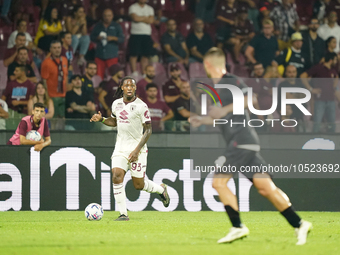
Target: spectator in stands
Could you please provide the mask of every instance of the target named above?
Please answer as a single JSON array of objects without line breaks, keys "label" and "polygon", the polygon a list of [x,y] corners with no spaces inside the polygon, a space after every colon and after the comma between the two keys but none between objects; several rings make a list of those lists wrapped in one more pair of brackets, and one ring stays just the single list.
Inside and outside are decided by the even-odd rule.
[{"label": "spectator in stands", "polygon": [[162,22],[164,21],[162,10],[162,5],[161,0],[147,0],[147,2],[146,3],[154,9],[155,16],[154,17],[154,24],[158,26]]},{"label": "spectator in stands", "polygon": [[267,110],[271,108],[272,104],[272,84],[268,82],[264,78],[264,70],[265,72],[263,65],[260,63],[255,63],[253,67],[253,78],[251,78],[247,81],[247,85],[253,88],[253,92],[257,98],[258,104],[258,108],[254,106],[256,109],[260,109]]},{"label": "spectator in stands", "polygon": [[181,75],[181,71],[179,67],[176,63],[172,63],[170,67],[170,73],[171,77],[163,86],[163,96],[165,101],[170,108],[174,110],[173,105],[176,100],[180,97],[180,88],[183,81],[180,76]]},{"label": "spectator in stands", "polygon": [[[7,145],[34,145],[34,151],[41,151],[45,147],[50,145],[51,143],[50,133],[47,121],[44,117],[44,107],[42,103],[37,103],[33,106],[33,110],[29,115],[22,118],[15,132],[15,133],[7,143]],[[25,135],[32,130],[37,131],[41,136],[41,140],[37,141],[27,140]]]},{"label": "spectator in stands", "polygon": [[106,117],[110,117],[112,112],[111,113],[111,108],[113,101],[118,98],[114,98],[115,93],[119,86],[120,79],[124,78],[124,73],[123,68],[119,65],[121,64],[115,64],[109,68],[110,75],[112,76],[110,80],[106,82],[106,86],[99,95],[98,99],[101,104],[105,110],[105,113],[102,114],[106,116]]},{"label": "spectator in stands", "polygon": [[[327,17],[328,15],[331,11],[335,11],[337,13],[337,17],[339,17],[340,15],[340,0],[331,0],[329,4],[328,3],[326,11]],[[338,19],[337,23],[340,25],[340,20]]]},{"label": "spectator in stands", "polygon": [[8,14],[8,13],[10,9],[12,0],[4,0],[6,1],[2,1],[2,6],[1,10],[0,19],[4,21],[7,25],[12,25],[12,21],[9,19]]},{"label": "spectator in stands", "polygon": [[314,17],[322,24],[324,23],[324,19],[326,15],[326,11],[331,0],[316,0],[318,1],[314,2],[313,9],[313,17]]},{"label": "spectator in stands", "polygon": [[[9,109],[8,111],[10,118],[16,118],[16,119],[24,117],[27,113],[27,105],[28,101],[34,94],[35,87],[32,82],[27,79],[26,74],[26,66],[19,66],[15,68],[14,74],[16,79],[7,83],[6,87],[1,99],[6,101]],[[13,129],[17,126],[14,123],[14,126],[7,126],[8,129]]]},{"label": "spectator in stands", "polygon": [[335,11],[331,11],[328,16],[328,23],[321,25],[317,31],[318,35],[324,40],[327,40],[330,36],[334,36],[336,39],[336,45],[335,52],[338,53],[340,52],[340,46],[339,48],[340,40],[340,27],[337,23],[337,18],[338,20],[337,14]]},{"label": "spectator in stands", "polygon": [[316,64],[318,64],[324,55],[325,53],[325,43],[323,39],[318,36],[317,31],[319,27],[319,24],[318,19],[315,18],[310,21],[309,28],[309,30],[302,33],[303,38],[302,53],[306,61],[306,69],[308,69]]},{"label": "spectator in stands", "polygon": [[[66,104],[65,108],[66,110],[65,115],[66,119],[87,119],[94,114],[96,109],[94,103],[87,93],[83,93],[82,88],[81,75],[74,75],[71,79],[72,86],[72,90],[66,93]],[[74,121],[70,120],[67,120],[68,129],[72,129],[72,127],[77,130],[82,129],[87,129],[85,123],[78,120]]]},{"label": "spectator in stands", "polygon": [[[304,88],[304,86],[301,79],[297,78],[297,71],[296,67],[292,65],[288,65],[286,68],[285,73],[285,80],[280,83],[278,87],[278,113],[281,108],[281,89],[284,88],[294,87],[295,88]],[[304,115],[301,111],[296,105],[292,105],[291,111],[292,110],[291,118],[297,120],[301,125],[302,123],[302,131],[305,131],[305,128],[303,124],[304,120]],[[291,99],[296,99],[305,97],[305,95],[300,93],[286,93],[286,98]],[[313,93],[320,92],[320,90],[318,89],[314,89]]]},{"label": "spectator in stands", "polygon": [[187,122],[188,118],[193,115],[194,115],[196,110],[193,103],[192,105],[190,102],[191,96],[191,90],[189,82],[183,82],[180,87],[180,95],[176,101],[174,103],[174,114],[175,118],[174,119],[176,122],[176,129],[179,131],[188,131],[190,128]]},{"label": "spectator in stands", "polygon": [[48,93],[54,104],[55,112],[54,117],[64,117],[65,111],[65,97],[67,89],[68,79],[68,62],[66,58],[61,55],[61,43],[58,41],[52,41],[50,47],[51,56],[46,58],[42,63],[41,72],[41,76],[43,83],[48,90]]},{"label": "spectator in stands", "polygon": [[154,22],[154,9],[150,6],[146,4],[146,0],[139,0],[135,3],[129,7],[129,15],[132,21],[131,24],[131,35],[128,44],[128,49],[130,57],[129,60],[131,67],[133,77],[138,75],[137,66],[137,60],[140,56],[141,68],[142,72],[144,72],[145,68],[148,64],[149,59],[148,58],[155,55],[155,50],[153,47],[153,41],[151,37],[152,30],[151,26]]},{"label": "spectator in stands", "polygon": [[277,36],[279,44],[279,49],[282,50],[286,49],[289,45],[289,41],[290,37],[295,31],[299,31],[300,24],[299,21],[299,17],[296,11],[295,6],[291,2],[291,0],[282,0],[282,4],[274,8],[270,14],[270,16],[274,23],[275,30],[274,34]]},{"label": "spectator in stands", "polygon": [[[6,50],[4,54],[4,66],[7,67],[16,60],[18,60],[18,49],[22,47],[25,47],[26,41],[26,37],[24,33],[18,33],[16,37],[15,44],[15,46]],[[27,63],[30,64],[34,69],[33,55],[31,51],[29,49],[28,51],[28,59]]]},{"label": "spectator in stands", "polygon": [[253,64],[258,63],[256,62],[262,63],[264,68],[270,65],[275,58],[276,55],[278,55],[278,43],[276,39],[273,35],[273,22],[270,20],[264,20],[262,23],[262,33],[255,36],[250,42],[245,52],[248,61]]},{"label": "spectator in stands", "polygon": [[146,95],[147,95],[144,101],[147,105],[149,109],[152,122],[152,130],[154,131],[164,130],[164,122],[173,118],[174,116],[173,111],[169,108],[165,102],[159,100],[158,91],[158,87],[155,83],[150,83],[146,85]]},{"label": "spectator in stands", "polygon": [[74,57],[73,49],[71,45],[72,43],[72,37],[70,32],[61,32],[60,35],[62,46],[61,56],[64,56],[68,61],[68,81],[70,81],[70,80],[73,75],[73,66],[72,64]]},{"label": "spectator in stands", "polygon": [[169,19],[167,22],[167,32],[164,33],[161,38],[161,43],[165,51],[165,59],[167,63],[173,62],[177,62],[182,63],[186,65],[188,65],[189,61],[189,52],[183,36],[176,30],[177,28],[176,21],[173,19]]},{"label": "spectator in stands", "polygon": [[233,54],[235,62],[235,63],[239,63],[239,58],[240,52],[245,52],[246,49],[249,43],[255,35],[253,23],[248,19],[248,12],[245,12],[245,10],[242,10],[237,16],[234,26],[232,30],[232,36],[233,37],[228,40],[228,44],[232,45],[233,47]]},{"label": "spectator in stands", "polygon": [[197,18],[194,20],[193,29],[194,27],[193,32],[189,33],[186,40],[187,48],[188,48],[190,53],[190,57],[189,62],[201,62],[202,64],[203,58],[203,57],[208,50],[212,47],[213,47],[213,41],[209,34],[204,32],[204,23],[202,19]]},{"label": "spectator in stands", "polygon": [[16,79],[15,75],[14,74],[15,68],[18,66],[25,66],[26,68],[26,75],[28,79],[29,80],[33,83],[37,83],[37,79],[31,65],[29,64],[28,63],[28,50],[26,47],[22,47],[17,50],[17,53],[18,51],[17,58],[8,66],[7,73],[8,80],[12,81]]},{"label": "spectator in stands", "polygon": [[[270,130],[271,132],[276,133],[295,133],[296,131],[296,127],[294,127],[295,122],[294,122],[290,119],[294,119],[292,115],[293,115],[292,105],[286,105],[286,114],[284,115],[281,114],[281,108],[279,108],[280,119],[280,123],[279,121],[275,121],[273,122],[273,126]],[[285,126],[281,125],[282,120],[283,121]]]},{"label": "spectator in stands", "polygon": [[21,19],[17,21],[16,26],[17,30],[13,31],[8,39],[7,48],[12,48],[15,46],[16,42],[16,37],[18,33],[24,33],[26,38],[26,41],[25,46],[29,48],[30,49],[34,48],[33,41],[31,36],[27,31],[27,21]]},{"label": "spectator in stands", "polygon": [[61,5],[59,9],[61,14],[61,17],[63,17],[63,19],[67,18],[67,17],[72,15],[76,6],[82,5],[82,0],[61,0]]},{"label": "spectator in stands", "polygon": [[4,100],[0,99],[0,130],[6,130],[6,120],[4,119],[8,119],[9,116],[8,111],[8,106],[6,102]]},{"label": "spectator in stands", "polygon": [[[147,96],[146,92],[146,88],[147,84],[153,83],[153,79],[155,78],[155,69],[152,65],[148,65],[145,70],[145,78],[141,79],[137,84],[136,94],[141,100],[145,101]],[[157,93],[157,99],[160,100],[160,93]]]},{"label": "spectator in stands", "polygon": [[259,9],[258,21],[259,25],[261,31],[263,29],[262,22],[267,19],[270,19],[270,10],[268,10],[266,6],[264,6],[260,8]]},{"label": "spectator in stands", "polygon": [[[335,49],[337,44],[336,42],[337,42],[335,37],[332,36],[328,38],[325,43],[326,45],[326,53],[324,54],[331,53],[335,53]],[[333,63],[333,67],[332,67],[338,74],[340,70],[340,55],[339,53],[335,55],[337,56],[336,60]],[[321,63],[324,63],[324,56],[321,60]],[[337,89],[336,94],[340,93]]]},{"label": "spectator in stands", "polygon": [[99,21],[101,16],[102,16],[102,11],[106,9],[111,9],[113,13],[114,17],[113,21],[120,22],[124,20],[127,20],[127,16],[125,12],[124,5],[124,1],[118,0],[91,0],[90,2],[90,6],[88,10],[88,17],[87,15],[88,23],[88,28],[90,27]]},{"label": "spectator in stands", "polygon": [[235,21],[237,13],[237,5],[234,0],[221,0],[217,6],[216,13],[216,21],[217,19],[216,25],[217,29],[216,33],[217,43],[217,47],[223,49],[224,45],[230,38],[232,33],[232,29],[235,23]]},{"label": "spectator in stands", "polygon": [[280,52],[280,55],[275,58],[272,63],[273,67],[278,67],[279,71],[280,74],[283,75],[285,67],[289,65],[294,65],[297,69],[298,76],[306,70],[306,63],[303,55],[301,49],[303,44],[303,40],[302,36],[300,32],[295,32],[297,33],[292,34],[291,39],[292,43],[291,47],[284,50]]},{"label": "spectator in stands", "polygon": [[84,56],[85,56],[89,47],[90,42],[90,38],[88,34],[87,33],[87,27],[86,16],[83,5],[75,5],[73,9],[72,14],[66,18],[65,27],[66,25],[66,30],[72,34],[72,46],[73,52],[74,54],[77,50],[79,45],[79,56],[77,64],[80,66],[84,65],[86,61],[85,60]]},{"label": "spectator in stands", "polygon": [[94,103],[94,96],[95,92],[94,90],[93,83],[92,79],[95,74],[96,76],[97,70],[97,66],[96,62],[92,61],[88,61],[86,65],[85,71],[85,75],[83,75],[81,79],[82,83],[82,91],[85,93],[87,93]]},{"label": "spectator in stands", "polygon": [[40,21],[38,29],[36,36],[34,40],[35,45],[40,49],[46,52],[48,52],[50,48],[49,48],[52,41],[58,39],[59,34],[62,30],[62,26],[60,18],[58,16],[58,9],[52,6],[48,6],[46,10],[44,16]]},{"label": "spectator in stands", "polygon": [[264,7],[270,12],[276,7],[280,5],[280,2],[276,0],[260,0],[259,5],[259,9],[263,8]]},{"label": "spectator in stands", "polygon": [[118,56],[119,44],[124,43],[124,37],[122,29],[120,25],[113,21],[113,12],[109,9],[105,9],[103,13],[103,21],[96,24],[91,33],[91,40],[97,44],[95,55],[95,61],[97,64],[97,69],[98,75],[104,79],[106,69],[115,64],[118,63]]},{"label": "spectator in stands", "polygon": [[44,117],[47,119],[52,119],[54,115],[54,105],[52,100],[48,95],[47,89],[42,82],[38,82],[35,88],[35,93],[33,97],[28,101],[28,113],[32,112],[34,104],[39,102],[43,104],[45,108],[45,113]]},{"label": "spectator in stands", "polygon": [[[332,68],[333,62],[336,57],[336,53],[327,53],[325,56],[325,62],[314,66],[306,72],[301,75],[302,81],[307,89],[309,89],[312,93],[316,94],[314,105],[314,113],[313,118],[314,121],[313,132],[319,132],[322,119],[325,116],[327,120],[327,130],[330,132],[335,132],[336,107],[336,103],[334,99],[334,94],[338,81],[338,75],[336,71]],[[311,80],[312,84],[310,85],[307,78],[324,78],[320,79]],[[318,92],[315,88],[321,89]]]}]

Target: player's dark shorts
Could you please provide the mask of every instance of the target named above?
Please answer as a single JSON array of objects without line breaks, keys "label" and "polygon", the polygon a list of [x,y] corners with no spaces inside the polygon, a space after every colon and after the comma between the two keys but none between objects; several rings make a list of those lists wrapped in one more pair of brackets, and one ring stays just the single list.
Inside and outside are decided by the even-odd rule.
[{"label": "player's dark shorts", "polygon": [[153,47],[153,41],[150,35],[131,35],[128,43],[128,47],[129,55],[132,56],[142,56],[146,57],[153,56],[155,55],[155,51]]},{"label": "player's dark shorts", "polygon": [[262,166],[266,166],[267,164],[261,156],[259,152],[254,151],[245,149],[233,148],[234,149],[227,150],[224,156],[226,157],[226,161],[222,167],[217,169],[215,173],[218,174],[232,174],[238,177],[238,172],[240,172],[251,181],[252,181],[254,174],[258,173],[262,173]]}]

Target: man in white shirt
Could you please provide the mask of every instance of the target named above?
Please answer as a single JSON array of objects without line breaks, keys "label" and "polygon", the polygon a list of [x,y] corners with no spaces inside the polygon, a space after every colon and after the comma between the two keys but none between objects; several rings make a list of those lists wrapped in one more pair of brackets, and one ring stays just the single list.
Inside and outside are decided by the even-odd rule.
[{"label": "man in white shirt", "polygon": [[9,116],[8,111],[8,106],[6,102],[4,100],[0,99],[0,130],[5,130],[6,128],[6,123],[5,118],[6,120]]},{"label": "man in white shirt", "polygon": [[155,55],[155,50],[153,47],[153,41],[151,35],[152,30],[151,25],[154,21],[154,9],[150,6],[146,4],[146,0],[139,0],[134,4],[129,7],[129,15],[132,19],[131,28],[131,34],[128,45],[128,50],[130,55],[130,59],[129,59],[133,76],[137,76],[138,74],[136,67],[137,60],[140,55],[141,58],[141,69],[144,73],[145,68],[148,64],[148,57]]},{"label": "man in white shirt", "polygon": [[8,43],[7,48],[12,48],[16,45],[15,41],[17,34],[20,32],[24,33],[26,37],[26,42],[25,46],[29,48],[30,49],[32,49],[33,46],[32,39],[31,35],[27,32],[27,23],[25,20],[21,19],[17,21],[17,30],[13,31],[10,36],[8,40]]},{"label": "man in white shirt", "polygon": [[317,33],[322,39],[326,41],[329,37],[333,36],[336,38],[337,42],[336,49],[335,47],[335,52],[338,53],[340,52],[340,46],[339,48],[340,40],[340,27],[337,23],[337,19],[338,19],[336,11],[331,11],[328,16],[328,22],[329,23],[321,25],[317,31]]}]

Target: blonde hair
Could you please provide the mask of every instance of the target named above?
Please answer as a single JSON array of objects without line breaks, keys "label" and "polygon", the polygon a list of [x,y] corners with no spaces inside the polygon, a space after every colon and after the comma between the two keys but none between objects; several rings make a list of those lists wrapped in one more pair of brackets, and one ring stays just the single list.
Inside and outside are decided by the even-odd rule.
[{"label": "blonde hair", "polygon": [[262,22],[262,26],[269,25],[273,27],[274,25],[273,21],[269,19],[264,19]]},{"label": "blonde hair", "polygon": [[204,56],[204,60],[211,58],[213,59],[213,61],[209,61],[212,65],[217,66],[219,66],[225,68],[226,64],[226,58],[225,53],[221,49],[216,47],[212,47],[212,48],[208,50],[208,51]]}]

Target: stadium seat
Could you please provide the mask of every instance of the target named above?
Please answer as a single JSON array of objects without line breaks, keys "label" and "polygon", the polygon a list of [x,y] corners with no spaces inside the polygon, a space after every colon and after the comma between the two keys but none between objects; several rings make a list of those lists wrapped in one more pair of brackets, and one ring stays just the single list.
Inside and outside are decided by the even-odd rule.
[{"label": "stadium seat", "polygon": [[181,23],[179,26],[179,32],[186,38],[190,31],[192,26],[192,23],[190,22],[183,22],[185,23]]},{"label": "stadium seat", "polygon": [[160,24],[159,31],[160,38],[161,38],[163,34],[167,31],[167,24],[163,22]]},{"label": "stadium seat", "polygon": [[[181,79],[188,81],[189,80],[189,76],[186,69],[185,68],[183,64],[179,63],[177,63],[180,68],[182,72],[181,73]],[[168,77],[171,77],[170,72],[170,67],[171,63],[168,63],[167,71],[168,75]]]},{"label": "stadium seat", "polygon": [[3,64],[3,60],[0,60],[0,90],[4,90],[6,88],[7,82],[7,66],[6,68]]},{"label": "stadium seat", "polygon": [[189,73],[190,79],[197,78],[205,78],[207,77],[206,72],[204,68],[203,63],[198,62],[194,62],[189,65]]},{"label": "stadium seat", "polygon": [[210,35],[215,45],[216,37],[216,28],[214,24],[210,23],[205,23],[205,26],[204,31]]},{"label": "stadium seat", "polygon": [[172,0],[163,0],[165,1],[161,1],[163,9],[163,11],[169,12],[173,12],[174,11],[174,7],[173,2]]},{"label": "stadium seat", "polygon": [[[130,76],[131,74],[132,73],[130,64],[127,64],[125,68],[125,75]],[[142,73],[141,66],[141,65],[138,61],[136,68],[139,73]]]},{"label": "stadium seat", "polygon": [[131,26],[131,22],[129,21],[124,21],[120,23],[119,24],[121,25],[123,32],[124,35],[130,35]]},{"label": "stadium seat", "polygon": [[97,75],[96,75],[92,77],[93,87],[96,88],[97,88],[102,80],[101,76]]}]

